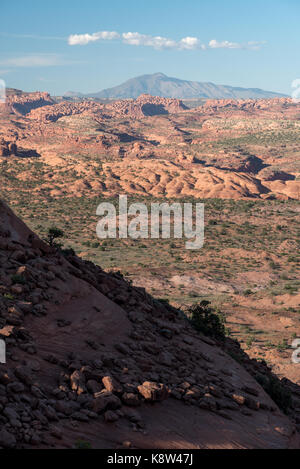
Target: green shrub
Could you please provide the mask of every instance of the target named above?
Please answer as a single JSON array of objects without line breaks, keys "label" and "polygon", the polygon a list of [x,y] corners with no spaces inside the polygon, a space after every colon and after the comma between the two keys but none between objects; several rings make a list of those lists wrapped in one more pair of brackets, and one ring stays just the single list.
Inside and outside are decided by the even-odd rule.
[{"label": "green shrub", "polygon": [[92,449],[91,443],[88,442],[83,440],[79,440],[75,442],[75,448],[78,449],[83,450],[87,450]]},{"label": "green shrub", "polygon": [[226,334],[225,326],[224,325],[226,321],[224,316],[222,313],[214,311],[212,307],[210,307],[210,302],[204,300],[197,304],[190,307],[187,311],[187,315],[192,324],[197,330],[201,332],[205,335],[211,336],[217,338],[224,338]]},{"label": "green shrub", "polygon": [[10,293],[6,293],[2,296],[4,296],[4,298],[10,300],[14,300],[14,296]]},{"label": "green shrub", "polygon": [[64,232],[60,229],[56,227],[52,227],[48,229],[47,236],[46,240],[51,247],[62,247],[62,245],[61,243],[57,243],[55,240],[63,237],[64,236]]},{"label": "green shrub", "polygon": [[292,398],[291,393],[282,383],[278,377],[272,376],[265,376],[259,373],[256,377],[257,382],[262,386],[265,391],[278,406],[281,409],[286,413],[292,405]]},{"label": "green shrub", "polygon": [[76,254],[73,248],[64,248],[66,249],[61,249],[61,253],[66,257],[72,256],[76,256],[74,255]]},{"label": "green shrub", "polygon": [[15,284],[19,284],[24,285],[26,282],[23,276],[19,275],[13,275],[11,278],[11,279],[14,285]]}]

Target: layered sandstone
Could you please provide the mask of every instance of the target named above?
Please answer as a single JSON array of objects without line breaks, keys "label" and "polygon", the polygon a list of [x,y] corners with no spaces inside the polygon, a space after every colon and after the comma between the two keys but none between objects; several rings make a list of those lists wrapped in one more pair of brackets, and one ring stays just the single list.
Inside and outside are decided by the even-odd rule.
[{"label": "layered sandstone", "polygon": [[[143,95],[135,100],[122,100],[103,104],[91,101],[51,103],[51,98],[47,93],[9,94],[8,102],[22,107],[17,115],[0,113],[0,138],[4,143],[0,145],[0,157],[14,156],[15,151],[8,145],[17,145],[17,156],[35,157],[40,155],[42,163],[54,168],[52,195],[63,194],[93,197],[95,189],[108,196],[127,189],[130,194],[150,194],[155,196],[178,197],[262,198],[297,199],[300,191],[297,137],[300,128],[298,120],[299,105],[286,98],[281,99],[234,101],[230,100],[210,101],[197,109],[187,110],[180,100]],[[64,155],[68,155],[64,163],[68,168],[83,174],[82,181],[75,180],[66,182],[55,177],[61,170],[56,166]],[[40,187],[47,189],[47,182],[40,173]],[[97,177],[91,169],[94,165],[98,166]]]},{"label": "layered sandstone", "polygon": [[36,93],[31,93],[13,94],[9,95],[6,102],[6,107],[11,109],[16,114],[24,115],[28,113],[34,109],[55,104],[49,93],[45,92],[34,92]]}]

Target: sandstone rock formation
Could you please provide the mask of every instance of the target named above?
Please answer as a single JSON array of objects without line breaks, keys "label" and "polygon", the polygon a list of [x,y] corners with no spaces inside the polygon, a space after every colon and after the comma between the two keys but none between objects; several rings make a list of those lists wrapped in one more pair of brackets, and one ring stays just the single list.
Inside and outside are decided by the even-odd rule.
[{"label": "sandstone rock formation", "polygon": [[79,103],[61,102],[63,103],[55,104],[51,107],[43,108],[40,107],[31,111],[28,116],[31,119],[35,119],[44,122],[55,122],[62,117],[80,114],[95,114],[101,116],[103,108],[103,105],[97,103],[83,102]]},{"label": "sandstone rock formation", "polygon": [[40,108],[46,106],[53,105],[54,103],[53,99],[51,98],[49,93],[45,92],[36,92],[32,93],[12,94],[7,97],[6,107],[16,114],[24,115],[28,113],[33,109]]},{"label": "sandstone rock formation", "polygon": [[7,157],[13,155],[17,156],[18,152],[16,143],[6,141],[3,139],[1,140],[0,141],[0,157],[2,156]]},{"label": "sandstone rock formation", "polygon": [[32,111],[28,117],[44,121],[55,121],[64,116],[68,116],[78,114],[90,114],[105,117],[122,117],[126,116],[137,119],[147,116],[151,116],[163,114],[176,113],[181,111],[187,109],[180,100],[155,97],[148,95],[143,95],[135,100],[124,100],[116,101],[111,104],[104,105],[102,104],[90,101],[84,101],[79,103],[67,102],[56,104],[46,109],[39,109]]},{"label": "sandstone rock formation", "polygon": [[265,99],[255,100],[251,99],[245,100],[223,99],[217,100],[207,100],[205,104],[201,107],[206,110],[218,111],[225,108],[238,110],[249,111],[261,110],[268,109],[279,110],[283,108],[292,104],[292,98],[272,98],[270,99]]},{"label": "sandstone rock formation", "polygon": [[[97,191],[106,196],[114,195],[120,190],[127,190],[129,194],[138,194],[169,197],[195,197],[246,198],[263,199],[267,198],[296,199],[300,198],[299,166],[298,157],[299,105],[286,98],[238,101],[229,100],[209,101],[199,108],[187,109],[180,100],[142,95],[135,100],[110,101],[102,103],[85,100],[77,102],[64,101],[57,103],[46,93],[26,93],[16,92],[8,96],[7,105],[10,111],[0,113],[0,153],[3,157],[15,154],[16,147],[7,148],[9,144],[17,144],[17,157],[41,157],[41,167],[46,166],[54,169],[50,187],[47,174],[39,174],[39,185],[56,197],[64,193],[78,196],[93,197]],[[75,179],[67,182],[59,177],[61,157]],[[9,191],[14,192],[13,179],[8,179]],[[83,178],[74,176],[78,172]]]}]

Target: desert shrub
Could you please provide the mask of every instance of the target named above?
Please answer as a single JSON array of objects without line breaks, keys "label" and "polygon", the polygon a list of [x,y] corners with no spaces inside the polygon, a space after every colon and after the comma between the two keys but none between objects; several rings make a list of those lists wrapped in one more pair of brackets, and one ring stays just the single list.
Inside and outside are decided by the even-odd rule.
[{"label": "desert shrub", "polygon": [[277,350],[279,351],[283,351],[289,349],[290,347],[288,343],[287,339],[283,339],[282,342],[277,344]]},{"label": "desert shrub", "polygon": [[298,291],[298,287],[294,285],[292,285],[288,284],[284,286],[284,289],[290,293],[296,293]]},{"label": "desert shrub", "polygon": [[165,306],[169,306],[169,299],[165,298],[160,298],[157,300]]},{"label": "desert shrub", "polygon": [[11,278],[11,279],[14,285],[15,284],[19,284],[24,285],[26,282],[23,276],[19,275],[13,275]]},{"label": "desert shrub", "polygon": [[61,249],[61,253],[66,257],[72,256],[76,256],[74,255],[76,254],[73,248],[64,248],[66,249]]},{"label": "desert shrub", "polygon": [[296,256],[289,256],[287,260],[289,262],[298,262],[298,260]]},{"label": "desert shrub", "polygon": [[247,347],[250,348],[251,348],[251,347],[255,341],[255,336],[251,335],[251,336],[247,338],[246,343]]},{"label": "desert shrub", "polygon": [[197,330],[201,332],[205,335],[210,336],[217,338],[225,338],[226,330],[224,325],[226,321],[223,314],[214,310],[210,305],[211,303],[208,301],[201,301],[200,304],[192,305],[187,311],[187,315],[192,324]]},{"label": "desert shrub", "polygon": [[60,229],[56,227],[52,227],[48,229],[47,236],[46,240],[51,247],[61,247],[62,245],[61,243],[57,243],[56,240],[63,237],[64,236],[64,232]]},{"label": "desert shrub", "polygon": [[5,299],[10,300],[14,300],[14,296],[10,293],[6,293],[3,295]]},{"label": "desert shrub", "polygon": [[271,375],[269,376],[265,376],[261,374],[257,374],[255,378],[256,378],[257,382],[262,386],[265,391],[278,406],[281,409],[286,413],[292,405],[292,397],[291,393],[287,387],[283,385],[279,378]]},{"label": "desert shrub", "polygon": [[77,440],[75,444],[75,448],[81,450],[87,450],[92,449],[91,443],[88,442],[83,440]]}]

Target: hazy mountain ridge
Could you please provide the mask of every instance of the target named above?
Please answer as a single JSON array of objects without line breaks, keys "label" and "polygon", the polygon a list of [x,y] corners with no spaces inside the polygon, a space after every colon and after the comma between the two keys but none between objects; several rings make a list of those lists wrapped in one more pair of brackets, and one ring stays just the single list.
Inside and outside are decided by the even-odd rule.
[{"label": "hazy mountain ridge", "polygon": [[256,88],[247,88],[235,87],[224,85],[218,85],[208,82],[199,82],[183,80],[167,76],[161,73],[156,73],[149,75],[145,75],[133,78],[116,87],[110,88],[97,92],[84,95],[80,93],[68,92],[64,96],[81,96],[92,98],[136,98],[142,94],[150,94],[156,96],[183,99],[199,98],[216,99],[256,99],[286,96],[282,94],[263,90]]}]

